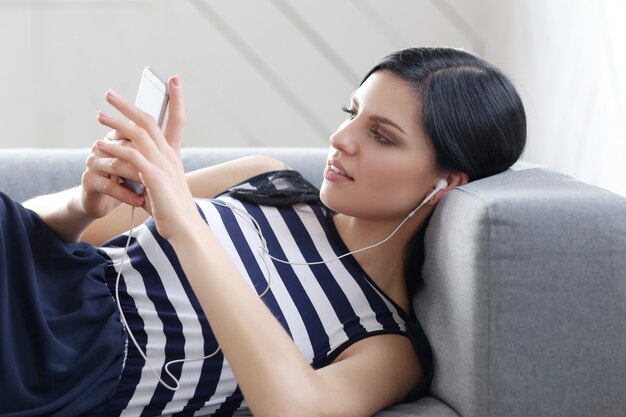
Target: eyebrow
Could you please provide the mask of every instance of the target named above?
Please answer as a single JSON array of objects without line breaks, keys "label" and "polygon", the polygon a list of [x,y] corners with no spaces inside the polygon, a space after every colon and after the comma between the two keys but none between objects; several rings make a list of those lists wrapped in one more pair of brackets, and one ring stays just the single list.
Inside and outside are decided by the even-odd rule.
[{"label": "eyebrow", "polygon": [[[380,123],[389,125],[395,128],[401,132],[405,135],[407,135],[405,131],[396,123],[390,119],[387,118],[382,116],[376,115],[371,115],[370,118]],[[357,107],[359,106],[359,103],[356,97],[352,97],[352,100]]]}]

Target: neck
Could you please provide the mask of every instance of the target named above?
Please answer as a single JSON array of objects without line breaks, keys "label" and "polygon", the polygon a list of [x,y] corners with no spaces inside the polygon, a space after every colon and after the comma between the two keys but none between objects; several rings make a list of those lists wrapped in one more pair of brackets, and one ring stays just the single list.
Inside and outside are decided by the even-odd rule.
[{"label": "neck", "polygon": [[[408,297],[405,290],[404,273],[404,266],[406,249],[409,241],[421,226],[432,211],[431,206],[425,206],[412,218],[406,221],[394,235],[385,242],[373,248],[353,254],[354,257],[364,270],[386,294],[403,307],[408,307]],[[366,219],[353,217],[337,213],[334,220],[338,232],[350,252],[384,241],[405,218],[385,220],[376,219]]]}]

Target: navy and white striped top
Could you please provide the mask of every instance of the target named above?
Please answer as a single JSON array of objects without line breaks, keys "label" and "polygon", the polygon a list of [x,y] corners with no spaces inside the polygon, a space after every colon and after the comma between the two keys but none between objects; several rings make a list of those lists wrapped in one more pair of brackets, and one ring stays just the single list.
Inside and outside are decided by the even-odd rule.
[{"label": "navy and white striped top", "polygon": [[[270,252],[275,257],[295,262],[310,262],[333,258],[347,252],[334,226],[330,213],[320,204],[300,204],[288,207],[261,206],[236,200],[228,192],[213,200],[196,200],[199,210],[234,262],[243,278],[259,295],[268,287],[268,277],[272,283],[263,300],[313,367],[318,368],[328,364],[350,345],[368,336],[385,333],[406,334],[408,315],[379,289],[351,256],[320,265],[308,266],[289,265],[273,261],[262,252],[260,238],[248,218],[222,205],[226,202],[246,212],[258,222]],[[133,333],[152,364],[166,382],[173,384],[162,369],[165,363],[176,359],[201,357],[215,351],[217,344],[210,327],[171,247],[157,232],[154,222],[150,219],[134,230],[120,284],[120,302]],[[159,383],[132,343],[128,343],[124,366],[116,396],[108,403],[109,415],[134,416],[174,415],[179,416],[230,415],[246,405],[229,365],[221,352],[207,360],[179,363],[170,366],[170,370],[180,380],[181,388],[175,392],[168,390]],[[111,260],[107,273],[107,283],[112,291],[127,237],[121,236],[106,244],[103,249]],[[239,186],[253,188],[266,179],[270,173],[252,178]]]}]

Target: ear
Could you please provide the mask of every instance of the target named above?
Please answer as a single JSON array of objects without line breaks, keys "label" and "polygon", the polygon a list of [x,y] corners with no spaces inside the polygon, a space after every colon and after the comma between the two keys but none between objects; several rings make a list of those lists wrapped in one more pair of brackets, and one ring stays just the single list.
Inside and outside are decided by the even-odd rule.
[{"label": "ear", "polygon": [[444,189],[437,193],[433,198],[428,204],[434,206],[436,205],[447,192],[457,187],[469,183],[469,177],[467,173],[461,172],[454,172],[445,175],[444,178],[448,181],[448,186]]}]

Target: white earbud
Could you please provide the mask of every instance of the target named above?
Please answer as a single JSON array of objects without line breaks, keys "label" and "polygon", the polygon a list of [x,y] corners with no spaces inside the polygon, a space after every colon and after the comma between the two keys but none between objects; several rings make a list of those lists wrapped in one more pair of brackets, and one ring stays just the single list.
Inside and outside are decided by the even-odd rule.
[{"label": "white earbud", "polygon": [[435,188],[435,189],[423,200],[427,202],[432,201],[437,193],[444,189],[448,186],[448,182],[445,178],[441,178],[438,182]]},{"label": "white earbud", "polygon": [[419,206],[408,215],[409,218],[413,218],[418,210],[424,205],[431,201],[435,197],[437,193],[444,189],[448,186],[448,182],[445,178],[441,178],[438,182],[434,190],[421,202]]}]

